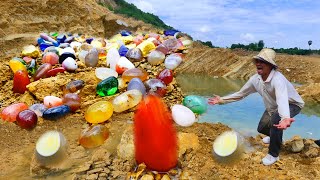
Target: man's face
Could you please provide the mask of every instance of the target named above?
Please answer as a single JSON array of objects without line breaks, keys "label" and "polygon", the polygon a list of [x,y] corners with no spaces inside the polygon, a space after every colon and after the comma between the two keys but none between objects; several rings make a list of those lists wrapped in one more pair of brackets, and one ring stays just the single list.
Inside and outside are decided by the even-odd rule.
[{"label": "man's face", "polygon": [[257,59],[255,59],[255,62],[254,60],[257,69],[257,73],[262,76],[268,76],[272,69],[273,68],[271,64],[265,62]]}]

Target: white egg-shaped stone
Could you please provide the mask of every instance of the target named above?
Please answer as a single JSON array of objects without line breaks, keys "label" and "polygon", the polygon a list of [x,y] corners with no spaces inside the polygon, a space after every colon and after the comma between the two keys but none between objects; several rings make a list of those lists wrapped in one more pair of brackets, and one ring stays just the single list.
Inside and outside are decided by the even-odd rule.
[{"label": "white egg-shaped stone", "polygon": [[131,108],[135,106],[140,102],[142,98],[142,93],[138,90],[134,89],[125,92],[116,97],[112,102],[113,107],[115,112],[122,112]]},{"label": "white egg-shaped stone", "polygon": [[62,67],[68,71],[75,71],[78,67],[77,63],[76,62],[73,58],[69,57],[65,59],[62,64]]},{"label": "white egg-shaped stone", "polygon": [[172,54],[168,56],[165,60],[165,67],[168,69],[174,70],[175,68],[179,66],[182,61],[182,59],[180,55],[176,54]]},{"label": "white egg-shaped stone", "polygon": [[129,69],[131,69],[135,68],[134,64],[125,57],[121,57],[117,63],[116,66],[116,70],[118,74],[122,74],[125,71]]},{"label": "white egg-shaped stone", "polygon": [[78,50],[82,44],[82,43],[75,41],[74,41],[70,43],[70,47],[72,48],[76,51],[78,51]]},{"label": "white egg-shaped stone", "polygon": [[188,108],[182,105],[178,104],[177,104],[172,107],[172,115],[173,119],[178,125],[188,127],[186,126],[191,126],[196,120],[194,113]]},{"label": "white egg-shaped stone", "polygon": [[89,52],[85,50],[81,50],[78,55],[79,60],[84,63],[85,63],[85,58],[86,56]]},{"label": "white egg-shaped stone", "polygon": [[109,49],[109,50],[107,54],[107,66],[111,66],[109,67],[114,70],[116,69],[116,65],[118,62],[120,58],[120,55],[117,49],[116,48],[113,48]]},{"label": "white egg-shaped stone", "polygon": [[60,54],[67,53],[71,53],[75,55],[75,52],[73,48],[71,47],[67,47],[63,49],[62,49],[60,53]]},{"label": "white egg-shaped stone", "polygon": [[109,77],[113,76],[117,78],[118,77],[118,73],[115,70],[108,68],[103,67],[99,67],[95,69],[95,74],[98,79],[103,80]]}]

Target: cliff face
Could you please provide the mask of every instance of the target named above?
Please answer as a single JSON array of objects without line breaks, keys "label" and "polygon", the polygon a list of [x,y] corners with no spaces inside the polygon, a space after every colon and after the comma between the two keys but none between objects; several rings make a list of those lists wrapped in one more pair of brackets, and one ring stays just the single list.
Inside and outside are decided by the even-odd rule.
[{"label": "cliff face", "polygon": [[[2,0],[0,4],[0,10],[1,14],[0,19],[0,57],[3,59],[18,53],[22,46],[35,42],[40,32],[60,32],[83,33],[89,34],[94,36],[107,37],[114,35],[120,30],[124,29],[136,31],[134,30],[150,31],[155,29],[151,25],[129,18],[114,14],[104,7],[100,5],[94,0],[70,0],[66,1],[54,0],[18,0],[15,2],[8,0]],[[102,0],[111,5],[116,5],[114,1],[110,0]]]}]

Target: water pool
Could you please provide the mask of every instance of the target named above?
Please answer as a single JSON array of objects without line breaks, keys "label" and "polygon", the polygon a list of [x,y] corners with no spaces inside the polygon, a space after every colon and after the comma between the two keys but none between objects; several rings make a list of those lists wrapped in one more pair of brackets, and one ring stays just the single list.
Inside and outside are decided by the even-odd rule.
[{"label": "water pool", "polygon": [[[199,123],[204,122],[215,123],[220,122],[227,125],[245,135],[254,136],[258,134],[257,127],[259,121],[265,109],[261,96],[257,93],[255,93],[250,95],[243,100],[223,105],[209,105],[207,112],[199,116]],[[210,97],[214,94],[222,96],[238,91],[245,83],[247,81],[243,80],[220,78],[215,78],[211,76],[201,75],[180,74],[176,76],[177,83],[181,86],[182,91],[188,95],[199,95],[206,98]],[[284,131],[284,139],[291,139],[295,134],[305,138],[320,139],[320,131],[318,130],[320,126],[320,105],[316,104],[308,104],[307,102],[305,108],[303,108],[301,113],[295,116],[295,121],[290,128]]]}]

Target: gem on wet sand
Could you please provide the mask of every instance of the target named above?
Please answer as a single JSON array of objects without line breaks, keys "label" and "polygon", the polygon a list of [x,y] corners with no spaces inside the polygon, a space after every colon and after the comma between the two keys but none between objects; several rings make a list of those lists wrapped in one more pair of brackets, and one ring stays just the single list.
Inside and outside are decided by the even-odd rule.
[{"label": "gem on wet sand", "polygon": [[97,124],[99,125],[94,125],[83,130],[80,136],[79,141],[79,142],[83,147],[88,148],[92,148],[97,147],[103,144],[105,140],[109,137],[109,132],[107,128],[105,126],[101,125]]},{"label": "gem on wet sand", "polygon": [[36,81],[40,79],[41,78],[45,78],[47,74],[48,71],[52,69],[52,65],[48,63],[45,63],[43,64],[38,68],[33,77],[34,79],[34,81]]},{"label": "gem on wet sand", "polygon": [[113,112],[113,106],[110,102],[106,101],[99,101],[89,106],[85,113],[85,118],[87,122],[95,124],[104,122],[106,121],[112,116]]},{"label": "gem on wet sand", "polygon": [[32,129],[37,125],[37,121],[38,117],[37,117],[36,113],[31,110],[27,109],[22,111],[18,114],[16,119],[17,119],[16,121],[17,123],[21,128],[30,130]]},{"label": "gem on wet sand", "polygon": [[140,102],[142,98],[142,93],[138,90],[134,89],[125,92],[116,97],[112,102],[114,109],[115,112],[122,112],[131,108],[135,106]]},{"label": "gem on wet sand", "polygon": [[97,85],[96,89],[96,93],[101,96],[103,97],[104,96],[109,96],[113,95],[117,92],[118,88],[118,81],[116,77],[112,76],[110,77],[109,77],[103,80]]},{"label": "gem on wet sand", "polygon": [[38,138],[36,145],[36,150],[35,152],[36,156],[36,160],[43,166],[55,165],[62,162],[65,158],[67,154],[67,141],[63,134],[61,132],[57,131],[47,131]]},{"label": "gem on wet sand", "polygon": [[238,144],[238,137],[236,132],[234,131],[227,131],[218,136],[215,140],[213,144],[213,152],[217,155],[223,157],[229,156],[230,155],[236,151]]},{"label": "gem on wet sand", "polygon": [[29,108],[28,107],[25,103],[15,103],[17,104],[13,104],[7,107],[2,110],[1,115],[2,120],[12,122],[16,121],[16,116],[17,118],[18,113]]}]

